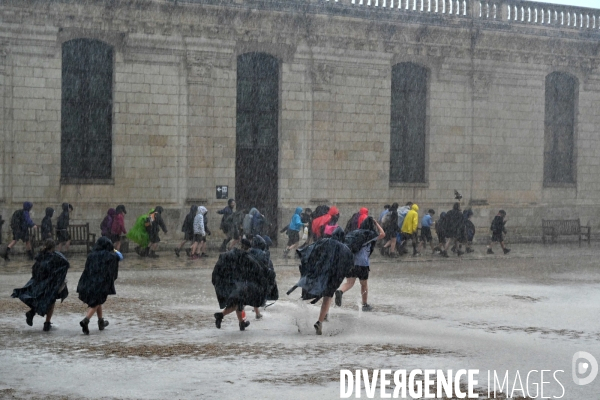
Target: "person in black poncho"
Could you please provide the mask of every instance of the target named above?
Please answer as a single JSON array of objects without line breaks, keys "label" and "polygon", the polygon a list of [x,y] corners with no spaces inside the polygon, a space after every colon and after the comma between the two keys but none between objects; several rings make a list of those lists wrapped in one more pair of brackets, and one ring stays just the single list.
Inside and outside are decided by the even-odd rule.
[{"label": "person in black poncho", "polygon": [[286,293],[289,294],[298,287],[302,288],[302,300],[309,300],[313,299],[312,304],[323,298],[318,321],[314,325],[317,335],[322,335],[322,324],[328,313],[334,295],[346,276],[353,267],[353,254],[349,247],[344,243],[344,230],[338,227],[333,233],[331,238],[323,238],[303,249],[295,250],[301,259],[300,271],[301,277],[297,284]]},{"label": "person in black poncho", "polygon": [[[253,236],[252,244],[252,248],[248,251],[252,257],[262,265],[267,271],[267,284],[266,299],[264,300],[274,301],[278,300],[278,289],[276,281],[276,274],[274,270],[273,264],[270,258],[270,254],[267,243],[263,237],[259,235]],[[261,319],[262,317],[258,307],[254,307],[254,311],[256,315],[256,319]]]},{"label": "person in black poncho", "polygon": [[[192,205],[189,212],[186,216],[183,223],[181,231],[184,233],[184,240],[180,243],[179,247],[174,250],[177,257],[179,257],[181,250],[185,244],[189,241],[193,244],[194,242],[194,232],[193,225],[194,219],[197,213],[198,207],[197,205]],[[191,248],[185,251],[190,256],[191,254]]]},{"label": "person in black poncho", "polygon": [[120,252],[114,250],[112,242],[107,237],[100,237],[97,242],[92,252],[88,255],[84,270],[80,278],[77,289],[79,295],[79,299],[88,305],[86,316],[80,323],[84,334],[89,334],[89,326],[90,318],[96,313],[98,317],[98,324],[99,330],[103,330],[110,323],[103,319],[103,313],[102,306],[105,302],[108,295],[115,295],[116,293],[114,282],[118,276],[118,264],[123,258]]},{"label": "person in black poncho", "polygon": [[264,305],[267,299],[269,284],[269,274],[267,268],[253,257],[247,250],[251,247],[251,243],[246,239],[242,239],[242,250],[235,248],[220,255],[212,273],[212,280],[220,307],[224,310],[214,314],[216,327],[220,329],[223,317],[235,311],[239,322],[239,327],[242,332],[251,323],[242,319],[242,312],[245,306],[260,307]]},{"label": "person in black poncho", "polygon": [[25,286],[14,290],[12,294],[12,298],[18,298],[31,308],[26,314],[26,322],[29,326],[33,326],[33,319],[36,314],[47,317],[42,330],[49,331],[51,327],[51,318],[53,314],[55,303],[57,299],[61,299],[61,303],[68,295],[68,290],[66,286],[66,277],[70,264],[62,254],[55,251],[55,242],[49,239],[44,242],[44,247],[35,258],[35,263],[32,268],[32,276]]}]

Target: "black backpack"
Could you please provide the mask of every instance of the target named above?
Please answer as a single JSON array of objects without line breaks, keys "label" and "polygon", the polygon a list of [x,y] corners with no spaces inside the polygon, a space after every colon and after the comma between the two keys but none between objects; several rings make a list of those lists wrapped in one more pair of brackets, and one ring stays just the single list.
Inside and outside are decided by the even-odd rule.
[{"label": "black backpack", "polygon": [[24,210],[20,209],[22,210],[16,210],[11,217],[10,226],[13,231],[21,231],[23,226],[24,218]]},{"label": "black backpack", "polygon": [[350,219],[348,221],[346,225],[345,232],[346,234],[359,228],[358,226],[359,214],[360,213],[354,213]]}]

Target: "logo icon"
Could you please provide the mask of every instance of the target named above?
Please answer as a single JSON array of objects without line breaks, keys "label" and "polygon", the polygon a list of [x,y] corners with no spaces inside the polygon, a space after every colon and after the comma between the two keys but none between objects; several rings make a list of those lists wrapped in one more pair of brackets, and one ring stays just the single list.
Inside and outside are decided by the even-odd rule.
[{"label": "logo icon", "polygon": [[573,354],[572,365],[572,375],[574,383],[578,385],[586,385],[592,382],[596,377],[598,373],[598,363],[596,359],[589,353],[580,351]]}]

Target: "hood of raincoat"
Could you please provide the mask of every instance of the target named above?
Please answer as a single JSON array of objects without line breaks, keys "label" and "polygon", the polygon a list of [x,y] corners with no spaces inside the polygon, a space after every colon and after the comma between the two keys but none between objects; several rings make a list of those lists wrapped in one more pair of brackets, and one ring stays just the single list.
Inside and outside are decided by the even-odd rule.
[{"label": "hood of raincoat", "polygon": [[208,211],[204,206],[200,206],[199,208],[198,206],[198,210],[197,213],[199,213],[203,215],[205,215]]},{"label": "hood of raincoat", "polygon": [[357,226],[360,227],[362,223],[368,216],[368,209],[364,207],[362,208],[360,208],[359,213],[358,222]]},{"label": "hood of raincoat", "polygon": [[198,208],[198,206],[196,205],[192,205],[190,209],[190,214],[194,214],[193,215],[197,214]]},{"label": "hood of raincoat", "polygon": [[258,210],[256,208],[252,208],[249,213],[252,216],[256,216],[254,215],[260,214]]},{"label": "hood of raincoat", "polygon": [[416,212],[420,211],[419,210],[419,208],[417,204],[413,204],[411,208],[411,210],[415,211]]},{"label": "hood of raincoat", "polygon": [[61,208],[62,206],[62,211],[65,212],[69,212],[69,203],[62,203]]},{"label": "hood of raincoat", "polygon": [[154,212],[159,213],[157,214],[162,214],[163,210],[164,209],[160,206],[156,206],[154,210]]},{"label": "hood of raincoat", "polygon": [[116,207],[116,211],[117,213],[122,212],[124,214],[126,214],[127,213],[124,205],[119,205]]},{"label": "hood of raincoat", "polygon": [[295,210],[295,214],[300,215],[302,214],[303,210],[301,207],[297,207]]},{"label": "hood of raincoat", "polygon": [[327,214],[331,216],[335,216],[335,215],[339,214],[339,210],[334,206],[332,206],[329,210]]},{"label": "hood of raincoat", "polygon": [[267,244],[265,240],[259,235],[255,235],[252,240],[252,246],[253,248],[257,248],[264,251],[267,250]]},{"label": "hood of raincoat", "polygon": [[47,207],[45,211],[45,215],[46,217],[50,217],[50,219],[53,215],[54,211],[54,209],[50,207]]},{"label": "hood of raincoat", "polygon": [[32,209],[33,205],[33,203],[28,201],[27,201],[23,203],[23,210],[28,211],[30,211]]},{"label": "hood of raincoat", "polygon": [[111,252],[115,250],[111,241],[111,240],[104,236],[101,236],[97,241],[93,250],[94,251],[101,251],[103,250]]},{"label": "hood of raincoat", "polygon": [[344,243],[345,235],[344,230],[340,227],[338,226],[333,232],[331,238],[334,240],[336,240],[342,243]]},{"label": "hood of raincoat", "polygon": [[114,217],[117,213],[117,212],[114,208],[110,208],[107,212],[108,215],[112,217]]}]

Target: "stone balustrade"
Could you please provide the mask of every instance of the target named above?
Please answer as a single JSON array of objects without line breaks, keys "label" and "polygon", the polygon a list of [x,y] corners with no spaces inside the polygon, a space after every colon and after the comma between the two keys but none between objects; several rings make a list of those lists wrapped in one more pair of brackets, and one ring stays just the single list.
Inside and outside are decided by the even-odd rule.
[{"label": "stone balustrade", "polygon": [[569,28],[583,30],[600,30],[600,9],[587,8],[518,0],[321,0],[328,3],[336,3],[342,6],[367,7],[387,9],[391,12],[434,14],[494,21],[499,21],[504,23],[517,24],[537,25],[549,27]]}]

